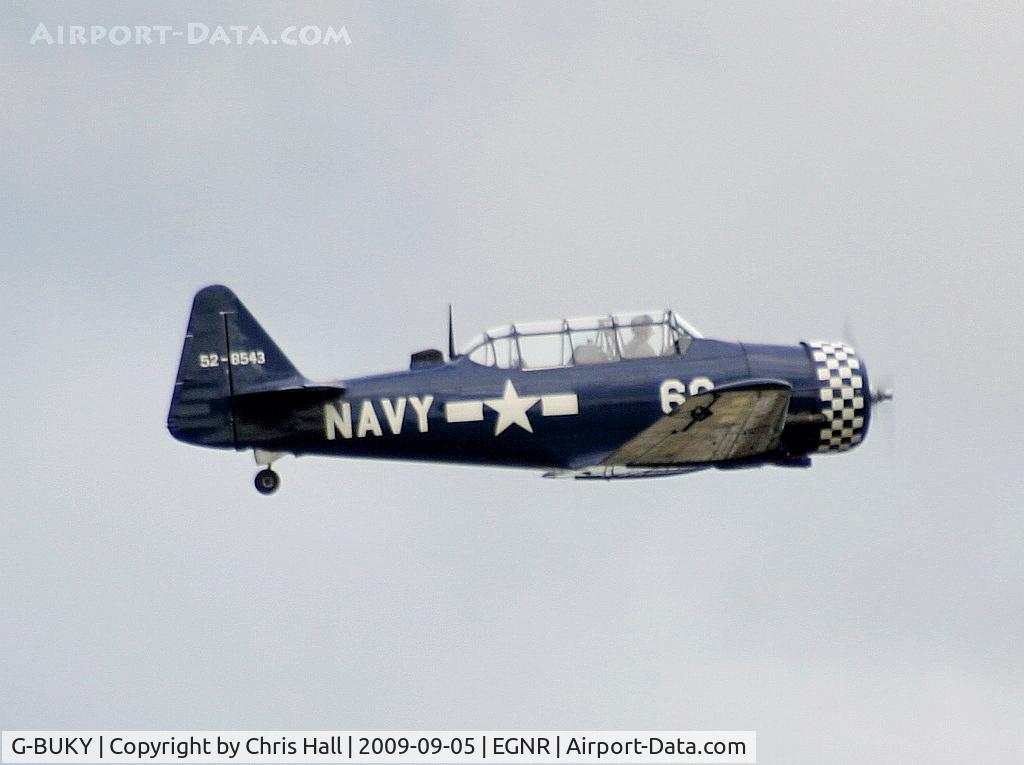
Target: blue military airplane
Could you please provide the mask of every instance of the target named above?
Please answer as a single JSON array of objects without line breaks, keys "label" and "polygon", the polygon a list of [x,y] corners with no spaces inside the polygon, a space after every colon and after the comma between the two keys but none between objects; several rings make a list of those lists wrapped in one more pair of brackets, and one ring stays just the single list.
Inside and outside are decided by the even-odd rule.
[{"label": "blue military airplane", "polygon": [[409,370],[326,383],[313,382],[303,377],[235,295],[225,286],[208,286],[195,295],[168,418],[168,428],[175,438],[195,445],[253,451],[260,469],[254,482],[259,493],[271,494],[280,484],[272,462],[286,454],[386,458],[542,469],[546,476],[603,479],[664,476],[714,468],[724,469],[765,465],[808,467],[814,454],[844,452],[864,441],[873,403],[892,397],[890,391],[871,391],[865,366],[852,348],[841,342],[808,341],[790,347],[709,340],[672,311],[620,314],[538,323],[517,323],[486,331],[457,355],[449,310],[449,354],[433,349],[413,353]]}]

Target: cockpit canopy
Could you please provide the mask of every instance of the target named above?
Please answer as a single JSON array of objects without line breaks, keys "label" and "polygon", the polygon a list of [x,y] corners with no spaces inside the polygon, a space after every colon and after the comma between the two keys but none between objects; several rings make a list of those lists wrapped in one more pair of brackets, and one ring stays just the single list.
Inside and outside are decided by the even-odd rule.
[{"label": "cockpit canopy", "polygon": [[547,369],[614,362],[619,360],[663,356],[683,356],[694,338],[701,338],[700,333],[671,310],[667,310],[540,322],[517,323],[489,330],[468,344],[463,354],[477,364],[505,369],[520,368],[527,370]]}]

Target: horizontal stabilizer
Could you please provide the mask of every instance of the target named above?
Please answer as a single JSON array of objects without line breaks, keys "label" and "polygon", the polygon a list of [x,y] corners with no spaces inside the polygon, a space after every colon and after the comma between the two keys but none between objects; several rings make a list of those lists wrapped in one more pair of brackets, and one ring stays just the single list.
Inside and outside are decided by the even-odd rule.
[{"label": "horizontal stabilizer", "polygon": [[230,396],[235,401],[254,400],[268,397],[298,399],[302,398],[312,400],[333,399],[341,396],[346,390],[343,386],[324,384],[311,384],[300,386],[290,386],[280,387],[272,383],[262,388],[257,387],[241,393],[235,393]]}]

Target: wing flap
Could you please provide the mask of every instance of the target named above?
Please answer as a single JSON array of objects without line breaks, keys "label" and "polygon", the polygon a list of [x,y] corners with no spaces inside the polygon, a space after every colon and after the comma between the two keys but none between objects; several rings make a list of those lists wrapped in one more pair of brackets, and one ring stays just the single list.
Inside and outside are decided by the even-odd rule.
[{"label": "wing flap", "polygon": [[752,457],[769,451],[777,446],[784,425],[792,390],[788,383],[775,380],[750,380],[724,386],[689,397],[684,403],[621,446],[602,461],[601,465],[622,465],[631,467],[703,464]]}]

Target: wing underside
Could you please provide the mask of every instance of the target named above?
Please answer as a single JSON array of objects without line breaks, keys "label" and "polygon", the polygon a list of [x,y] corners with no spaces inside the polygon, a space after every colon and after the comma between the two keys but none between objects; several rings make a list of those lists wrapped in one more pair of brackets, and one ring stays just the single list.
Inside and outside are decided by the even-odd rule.
[{"label": "wing underside", "polygon": [[735,383],[691,396],[682,404],[621,446],[601,461],[600,465],[647,468],[692,466],[748,458],[768,452],[777,447],[783,429],[792,391],[790,384],[774,380],[752,380]]}]

